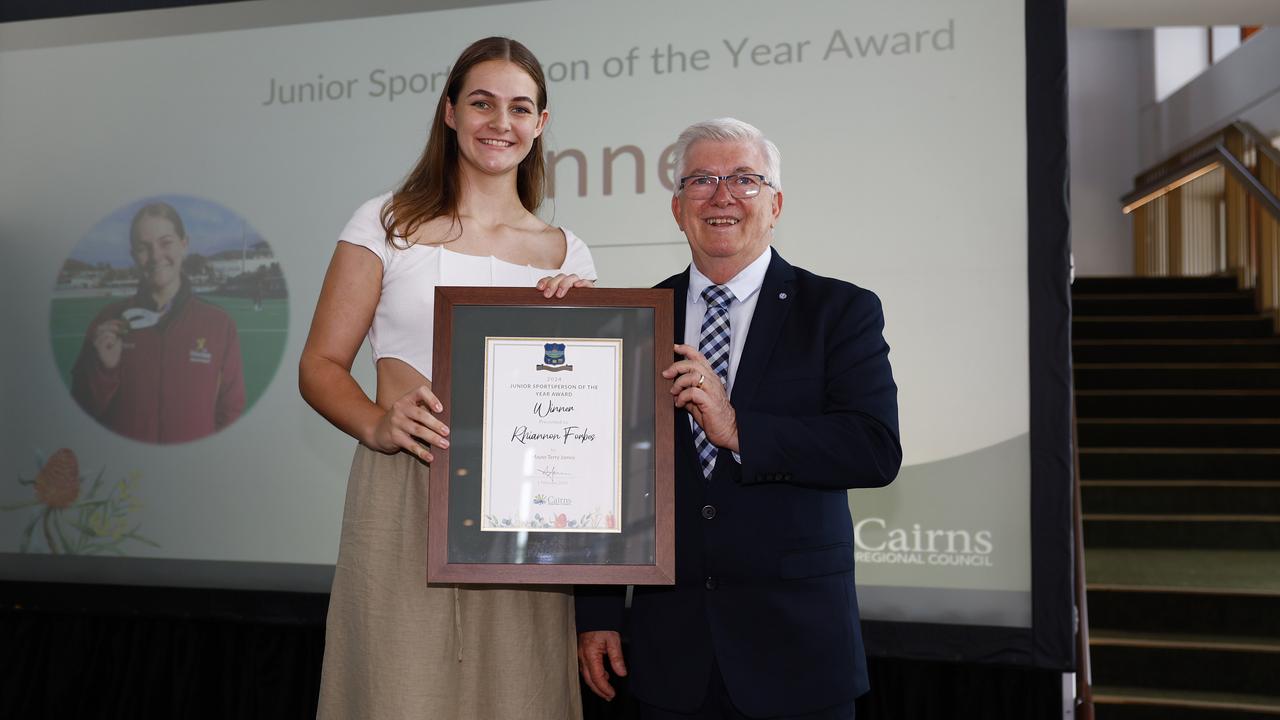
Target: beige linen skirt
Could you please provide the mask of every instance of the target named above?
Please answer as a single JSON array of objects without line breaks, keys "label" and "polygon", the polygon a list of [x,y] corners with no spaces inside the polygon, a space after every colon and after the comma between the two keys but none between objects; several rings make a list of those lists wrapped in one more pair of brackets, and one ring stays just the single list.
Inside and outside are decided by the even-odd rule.
[{"label": "beige linen skirt", "polygon": [[355,455],[348,484],[339,553],[329,608],[318,717],[323,719],[562,720],[581,718],[571,588],[541,586],[509,587],[428,585],[425,580],[427,529],[428,467],[404,453],[388,456],[360,446]]}]

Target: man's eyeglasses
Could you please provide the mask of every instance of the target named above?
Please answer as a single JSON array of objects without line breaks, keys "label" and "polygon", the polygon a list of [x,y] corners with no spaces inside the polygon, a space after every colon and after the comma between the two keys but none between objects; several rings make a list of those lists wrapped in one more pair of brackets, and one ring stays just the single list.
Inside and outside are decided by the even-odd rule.
[{"label": "man's eyeglasses", "polygon": [[746,199],[758,195],[764,186],[774,187],[763,174],[742,173],[722,176],[706,175],[694,175],[681,178],[677,191],[683,193],[686,198],[697,200],[707,199],[714,195],[719,184],[725,183],[731,196],[738,199]]}]

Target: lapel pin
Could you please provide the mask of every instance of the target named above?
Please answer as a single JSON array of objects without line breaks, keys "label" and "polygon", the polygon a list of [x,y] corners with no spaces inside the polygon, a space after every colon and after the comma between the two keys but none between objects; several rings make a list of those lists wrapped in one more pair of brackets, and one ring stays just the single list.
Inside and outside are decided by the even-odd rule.
[{"label": "lapel pin", "polygon": [[780,292],[777,297],[781,300],[785,300],[788,296],[786,292]]}]

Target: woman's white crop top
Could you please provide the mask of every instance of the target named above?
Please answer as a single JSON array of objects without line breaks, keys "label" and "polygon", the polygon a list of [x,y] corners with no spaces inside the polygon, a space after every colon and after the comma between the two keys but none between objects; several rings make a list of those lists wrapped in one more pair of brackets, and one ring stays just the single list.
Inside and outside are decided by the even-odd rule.
[{"label": "woman's white crop top", "polygon": [[390,197],[388,193],[368,201],[359,207],[340,235],[339,240],[366,248],[381,260],[383,267],[381,295],[368,335],[374,361],[386,357],[397,358],[409,364],[425,377],[430,377],[433,355],[434,290],[437,285],[462,286],[533,287],[540,278],[558,273],[575,274],[584,279],[596,280],[597,276],[590,252],[585,243],[567,229],[562,229],[567,242],[566,256],[561,267],[553,270],[513,264],[491,256],[474,256],[448,250],[444,246],[415,244],[403,250],[388,246],[380,218],[381,209]]}]

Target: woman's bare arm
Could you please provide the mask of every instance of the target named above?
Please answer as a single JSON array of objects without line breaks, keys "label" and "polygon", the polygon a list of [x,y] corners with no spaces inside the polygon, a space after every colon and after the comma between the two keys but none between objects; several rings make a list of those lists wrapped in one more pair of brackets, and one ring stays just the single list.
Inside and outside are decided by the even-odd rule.
[{"label": "woman's bare arm", "polygon": [[369,399],[350,372],[354,359],[371,324],[381,293],[382,268],[378,259],[366,249],[340,241],[329,264],[308,337],[299,364],[299,386],[302,396],[313,408],[337,427],[371,448],[389,453],[404,449],[430,463],[432,455],[417,439],[432,445],[447,446],[448,428],[426,409],[438,412],[443,408],[426,385],[414,389],[393,403],[390,409],[385,410]]}]

